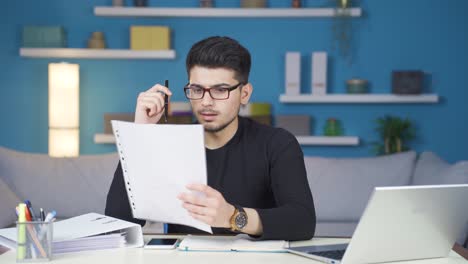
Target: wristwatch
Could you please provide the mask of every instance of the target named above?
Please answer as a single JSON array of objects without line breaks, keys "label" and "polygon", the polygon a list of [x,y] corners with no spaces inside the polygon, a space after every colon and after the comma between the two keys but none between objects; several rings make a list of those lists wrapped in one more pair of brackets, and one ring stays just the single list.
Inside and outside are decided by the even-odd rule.
[{"label": "wristwatch", "polygon": [[230,219],[231,231],[236,232],[241,232],[243,228],[247,225],[248,222],[248,218],[246,213],[244,209],[241,207],[237,205],[233,205],[235,208],[234,212]]}]

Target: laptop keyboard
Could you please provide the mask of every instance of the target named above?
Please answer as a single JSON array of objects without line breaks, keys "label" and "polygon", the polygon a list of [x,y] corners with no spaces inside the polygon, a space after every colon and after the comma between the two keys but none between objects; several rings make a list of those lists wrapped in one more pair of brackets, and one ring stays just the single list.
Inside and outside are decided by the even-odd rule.
[{"label": "laptop keyboard", "polygon": [[331,251],[313,252],[307,252],[310,254],[319,256],[328,258],[337,260],[341,260],[343,258],[345,251],[346,250],[333,250]]}]

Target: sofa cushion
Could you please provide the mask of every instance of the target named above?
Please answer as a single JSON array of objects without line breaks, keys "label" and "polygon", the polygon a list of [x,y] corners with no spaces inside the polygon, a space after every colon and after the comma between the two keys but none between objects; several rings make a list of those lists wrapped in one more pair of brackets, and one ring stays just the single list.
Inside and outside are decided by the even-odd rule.
[{"label": "sofa cushion", "polygon": [[316,223],[316,227],[314,236],[317,237],[352,237],[353,234],[357,226],[358,222],[334,222],[330,221],[326,222],[320,222],[320,221]]},{"label": "sofa cushion", "polygon": [[89,212],[104,213],[106,198],[118,161],[117,153],[97,155],[82,156],[74,158],[52,158],[45,154],[36,154],[20,152],[0,147],[0,176],[16,195],[21,199],[29,199],[35,208],[42,207],[46,210],[57,210],[57,217],[71,217]]},{"label": "sofa cushion", "polygon": [[425,152],[421,153],[417,162],[413,179],[413,185],[424,185],[447,184],[464,184],[468,183],[468,161],[460,161],[454,164],[450,164],[443,160],[435,154],[431,152]]},{"label": "sofa cushion", "polygon": [[414,169],[416,153],[413,151],[408,152],[378,157],[364,158],[337,158],[305,157],[305,162],[309,184],[313,195],[316,210],[317,220],[324,222],[328,221],[349,222],[358,221],[362,214],[369,198],[374,188],[378,186],[399,186],[408,185]]},{"label": "sofa cushion", "polygon": [[3,228],[12,224],[15,220],[16,219],[15,208],[20,201],[19,199],[11,190],[0,177],[0,228]]}]

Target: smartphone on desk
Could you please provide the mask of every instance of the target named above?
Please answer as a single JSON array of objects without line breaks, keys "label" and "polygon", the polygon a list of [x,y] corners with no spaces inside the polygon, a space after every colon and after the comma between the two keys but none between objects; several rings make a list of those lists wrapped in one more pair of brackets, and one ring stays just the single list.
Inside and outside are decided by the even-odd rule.
[{"label": "smartphone on desk", "polygon": [[178,239],[166,238],[154,238],[149,241],[149,242],[145,244],[144,248],[147,249],[175,249],[179,241]]}]

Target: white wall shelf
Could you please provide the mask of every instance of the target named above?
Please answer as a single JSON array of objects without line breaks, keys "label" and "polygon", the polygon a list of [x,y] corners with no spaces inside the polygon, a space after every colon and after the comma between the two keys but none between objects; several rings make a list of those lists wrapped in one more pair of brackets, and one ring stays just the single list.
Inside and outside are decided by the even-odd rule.
[{"label": "white wall shelf", "polygon": [[285,103],[437,103],[439,100],[439,96],[432,94],[410,95],[379,94],[340,94],[318,95],[303,94],[303,95],[284,95],[280,95],[280,102]]},{"label": "white wall shelf", "polygon": [[34,58],[72,58],[95,59],[174,59],[176,55],[175,50],[151,51],[147,51],[119,49],[86,49],[64,48],[20,48],[20,56]]},{"label": "white wall shelf", "polygon": [[332,146],[355,146],[359,145],[359,139],[358,137],[348,136],[297,136],[296,138],[301,145],[311,145]]},{"label": "white wall shelf", "polygon": [[[236,17],[254,17],[258,18],[267,17],[333,17],[340,14],[344,14],[345,10],[333,8],[165,8],[143,7],[94,7],[94,14],[97,16],[122,17],[215,17],[219,18]],[[351,8],[348,10],[353,18],[361,16],[362,12],[361,8]]]},{"label": "white wall shelf", "polygon": [[94,142],[97,144],[114,144],[116,142],[113,134],[95,134],[94,137]]},{"label": "white wall shelf", "polygon": [[[310,145],[333,146],[355,146],[359,144],[359,137],[341,136],[297,136],[298,142],[302,145]],[[113,134],[94,134],[94,142],[97,144],[115,144],[115,138]]]}]

